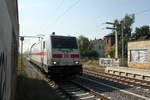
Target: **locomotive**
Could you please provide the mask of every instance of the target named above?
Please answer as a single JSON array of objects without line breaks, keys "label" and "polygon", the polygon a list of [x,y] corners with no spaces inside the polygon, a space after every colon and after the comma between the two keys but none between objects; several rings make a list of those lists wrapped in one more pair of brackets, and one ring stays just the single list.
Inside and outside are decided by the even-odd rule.
[{"label": "locomotive", "polygon": [[70,76],[74,76],[82,74],[82,64],[80,64],[80,53],[76,38],[77,37],[65,36],[61,36],[53,34],[54,35],[50,35],[47,39],[44,39],[36,43],[31,46],[30,51],[29,58],[30,56],[30,61],[35,64],[38,65],[39,68],[47,74],[51,76],[52,77],[61,77],[61,76],[65,77]]}]

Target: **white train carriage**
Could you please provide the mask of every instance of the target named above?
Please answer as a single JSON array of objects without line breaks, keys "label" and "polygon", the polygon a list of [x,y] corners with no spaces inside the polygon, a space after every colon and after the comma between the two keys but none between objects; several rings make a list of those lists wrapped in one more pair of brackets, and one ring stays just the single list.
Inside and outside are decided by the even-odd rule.
[{"label": "white train carriage", "polygon": [[52,76],[67,76],[65,75],[73,76],[77,74],[81,74],[82,72],[82,65],[80,63],[80,53],[78,47],[77,42],[75,37],[66,36],[62,36],[52,35],[46,39],[32,45],[32,46],[30,50],[30,61],[36,64],[47,73]]}]

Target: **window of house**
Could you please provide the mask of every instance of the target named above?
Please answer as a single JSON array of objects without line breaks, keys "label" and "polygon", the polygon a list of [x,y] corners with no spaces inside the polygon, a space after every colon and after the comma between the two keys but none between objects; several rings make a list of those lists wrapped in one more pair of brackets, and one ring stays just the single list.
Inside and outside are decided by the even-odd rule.
[{"label": "window of house", "polygon": [[148,60],[148,50],[146,49],[139,49],[137,50],[131,50],[130,53],[130,61],[133,62],[147,62]]}]

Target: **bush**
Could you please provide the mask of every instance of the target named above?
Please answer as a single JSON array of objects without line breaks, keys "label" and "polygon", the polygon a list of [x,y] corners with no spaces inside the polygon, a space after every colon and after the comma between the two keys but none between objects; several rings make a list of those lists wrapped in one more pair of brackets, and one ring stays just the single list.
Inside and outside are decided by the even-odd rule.
[{"label": "bush", "polygon": [[105,57],[108,57],[108,55],[112,58],[116,57],[115,56],[115,48],[113,47],[111,48],[105,53]]}]

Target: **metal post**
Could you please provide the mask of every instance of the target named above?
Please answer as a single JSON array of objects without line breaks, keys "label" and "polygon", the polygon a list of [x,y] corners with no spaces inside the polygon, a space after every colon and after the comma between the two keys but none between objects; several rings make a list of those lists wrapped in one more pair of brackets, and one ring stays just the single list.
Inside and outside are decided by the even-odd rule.
[{"label": "metal post", "polygon": [[22,70],[23,66],[23,45],[24,37],[22,37],[20,38],[21,42],[21,73],[23,69]]},{"label": "metal post", "polygon": [[23,64],[23,41],[21,41],[21,70],[22,72]]},{"label": "metal post", "polygon": [[38,37],[38,38],[40,42],[40,37]]},{"label": "metal post", "polygon": [[123,36],[124,32],[123,23],[121,24],[122,34],[122,65],[124,65],[124,36],[123,38],[124,34]]},{"label": "metal post", "polygon": [[118,37],[117,32],[118,31],[114,30],[115,34],[115,58],[118,59]]},{"label": "metal post", "polygon": [[[106,27],[106,29],[113,29],[115,34],[115,58],[118,59],[118,36],[117,32],[116,27],[110,28],[111,27]],[[108,24],[114,25],[114,23],[108,22],[105,23]]]}]

